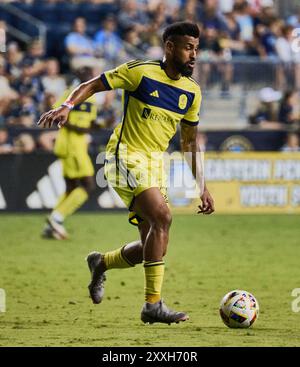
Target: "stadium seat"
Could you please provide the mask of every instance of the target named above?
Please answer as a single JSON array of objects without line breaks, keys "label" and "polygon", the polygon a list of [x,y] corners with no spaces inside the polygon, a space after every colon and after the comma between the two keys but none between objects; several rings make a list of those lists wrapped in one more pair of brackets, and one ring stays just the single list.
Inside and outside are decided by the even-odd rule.
[{"label": "stadium seat", "polygon": [[7,12],[1,8],[0,9],[0,20],[2,20],[9,24],[10,22],[11,24],[11,18],[12,18],[11,14]]},{"label": "stadium seat", "polygon": [[88,21],[87,28],[87,33],[89,37],[93,38],[95,34],[100,28],[100,26],[99,22],[95,23],[89,23]]},{"label": "stadium seat", "polygon": [[65,46],[64,41],[66,36],[70,31],[70,24],[68,23],[62,23],[59,27],[52,25],[48,27],[47,34],[47,52],[50,56],[59,58],[60,59],[62,58],[65,52]]},{"label": "stadium seat", "polygon": [[26,13],[27,14],[35,16],[34,15],[34,4],[29,4],[21,2],[11,2],[10,5],[12,5],[18,9]]},{"label": "stadium seat", "polygon": [[73,23],[74,19],[77,17],[82,16],[80,13],[78,5],[76,4],[64,2],[60,4],[59,5],[57,11],[57,16],[60,22],[66,22]]},{"label": "stadium seat", "polygon": [[33,15],[37,18],[41,20],[46,23],[50,23],[54,24],[54,23],[58,24],[58,18],[57,14],[58,12],[59,4],[43,3],[39,3],[41,4],[35,4],[34,6]]},{"label": "stadium seat", "polygon": [[22,19],[18,18],[17,20],[13,22],[13,25],[18,29],[30,36],[33,37],[37,37],[38,35],[38,29],[36,26],[36,25]]},{"label": "stadium seat", "polygon": [[111,13],[115,13],[118,7],[114,4],[100,4],[100,5],[88,3],[82,3],[79,5],[80,13],[88,22],[96,24],[96,23],[99,24],[107,15]]}]

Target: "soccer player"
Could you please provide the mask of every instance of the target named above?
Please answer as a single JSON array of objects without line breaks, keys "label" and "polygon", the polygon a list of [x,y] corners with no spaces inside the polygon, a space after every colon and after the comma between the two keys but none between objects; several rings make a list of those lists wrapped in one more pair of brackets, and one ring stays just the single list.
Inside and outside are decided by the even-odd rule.
[{"label": "soccer player", "polygon": [[[124,109],[123,120],[115,129],[106,148],[105,176],[128,207],[130,222],[137,225],[140,233],[140,240],[128,244],[116,250],[102,254],[95,252],[90,253],[87,258],[88,265],[91,272],[91,281],[89,285],[90,295],[94,303],[99,303],[103,300],[106,271],[116,268],[129,268],[137,264],[143,263],[145,280],[145,302],[141,311],[141,320],[146,323],[176,323],[189,319],[187,313],[170,310],[162,300],[161,293],[164,274],[164,257],[167,251],[169,232],[172,218],[167,202],[166,188],[162,171],[162,153],[167,149],[169,141],[176,132],[176,127],[180,122],[182,149],[186,152],[190,152],[193,158],[199,151],[196,142],[196,137],[201,99],[200,87],[191,77],[195,64],[199,38],[199,30],[197,25],[189,22],[178,22],[167,27],[163,34],[165,56],[163,61],[131,61],[80,85],[59,108],[42,115],[39,124],[46,127],[56,123],[60,126],[64,125],[72,108],[97,92],[119,88],[124,89]],[[191,163],[192,172],[202,189],[200,195],[201,203],[199,213],[210,214],[214,211],[214,202],[204,182],[202,169],[194,158]]]},{"label": "soccer player", "polygon": [[[81,103],[77,104],[68,117],[68,121],[59,132],[55,143],[54,150],[55,155],[62,161],[63,173],[66,185],[66,191],[58,201],[50,215],[47,219],[42,235],[45,238],[65,239],[69,236],[63,224],[66,217],[70,216],[85,203],[94,187],[94,168],[88,153],[88,142],[87,135],[95,125],[97,114],[96,100],[95,96],[91,96],[86,100]],[[92,69],[88,67],[80,67],[76,73],[81,83],[92,79]],[[59,107],[71,92],[67,90],[61,100],[55,104]]]}]

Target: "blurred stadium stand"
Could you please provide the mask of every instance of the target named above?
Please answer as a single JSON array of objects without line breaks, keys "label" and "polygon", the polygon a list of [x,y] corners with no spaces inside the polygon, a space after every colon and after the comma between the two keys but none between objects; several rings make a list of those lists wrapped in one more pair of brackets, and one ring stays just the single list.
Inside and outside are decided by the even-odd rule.
[{"label": "blurred stadium stand", "polygon": [[[66,37],[76,30],[76,36],[83,44],[91,44],[90,54],[85,60],[94,70],[94,75],[132,59],[160,59],[164,56],[160,37],[165,26],[175,21],[186,20],[197,22],[201,30],[199,53],[194,77],[201,85],[203,100],[200,117],[198,142],[207,153],[210,164],[233,164],[232,173],[236,172],[237,166],[234,160],[222,161],[222,154],[215,159],[212,152],[232,152],[257,151],[245,156],[235,155],[245,157],[239,162],[238,173],[256,172],[261,163],[282,164],[280,155],[273,157],[272,153],[260,153],[277,151],[294,152],[300,151],[299,136],[300,110],[300,52],[294,52],[291,45],[297,41],[294,30],[300,29],[300,5],[298,0],[183,0],[163,2],[148,0],[92,0],[88,1],[38,0],[11,1],[3,0],[0,5],[0,171],[6,173],[0,175],[0,209],[9,211],[51,208],[64,188],[57,159],[52,152],[57,129],[40,130],[36,125],[39,116],[52,107],[56,99],[65,92],[65,86],[74,87],[78,84],[76,65],[72,63],[74,56],[66,46]],[[90,150],[94,164],[98,153],[103,151],[113,129],[120,120],[122,111],[121,92],[111,95],[102,94],[97,97],[98,121],[104,129],[91,133]],[[120,208],[123,204],[106,188],[97,188],[83,209],[94,210],[106,208]],[[294,189],[287,180],[288,188],[279,185],[273,187],[267,179],[262,184],[251,188],[256,199],[264,195],[272,198],[277,196],[277,189],[290,190],[289,198],[296,197],[298,180]],[[220,190],[219,182],[215,182],[219,204],[223,199],[225,211],[235,210],[236,197],[229,197],[238,182],[232,180]],[[300,177],[296,153],[294,161],[285,154],[286,165],[293,164],[289,169],[297,181]],[[169,152],[180,150],[179,133],[170,142]],[[105,30],[106,37],[96,47],[94,43],[96,32]],[[169,196],[181,203],[185,194],[183,188]],[[297,206],[290,203],[286,210],[293,211]],[[78,29],[74,24],[78,18],[82,18]],[[239,210],[245,210],[241,200]],[[103,166],[97,164],[96,171]],[[266,164],[266,176],[269,171]]]},{"label": "blurred stadium stand", "polygon": [[[282,96],[287,89],[293,89],[299,96],[300,82],[300,58],[283,63],[278,56],[268,52],[268,42],[274,42],[283,37],[282,33],[274,34],[272,26],[277,22],[280,29],[288,25],[297,28],[300,23],[300,14],[297,1],[250,1],[239,0],[231,1],[220,0],[206,1],[182,0],[170,5],[163,5],[150,1],[63,1],[59,0],[43,1],[5,1],[0,3],[0,19],[6,28],[7,36],[7,52],[0,55],[4,66],[1,74],[20,98],[21,91],[16,86],[23,69],[23,61],[30,57],[35,65],[37,61],[45,65],[47,60],[54,57],[59,61],[60,71],[69,85],[75,78],[65,44],[65,37],[72,32],[74,20],[82,16],[86,22],[86,37],[94,38],[96,32],[103,27],[103,22],[107,16],[115,16],[116,29],[113,33],[120,38],[124,45],[115,59],[108,60],[95,52],[95,57],[99,64],[100,71],[141,55],[146,59],[162,57],[162,49],[159,41],[163,27],[173,21],[186,19],[197,21],[202,30],[204,47],[200,48],[198,64],[199,68],[195,75],[202,88],[203,96],[200,128],[212,134],[216,130],[235,131],[241,130],[260,131],[267,125],[251,124],[249,116],[253,115],[260,105],[259,91],[266,87],[281,91]],[[18,131],[22,131],[29,126],[24,126],[12,112],[18,110],[18,99],[12,97],[4,107],[0,108],[0,124],[8,130],[12,141]],[[232,16],[237,24],[242,11],[251,18],[253,42],[243,41],[240,34],[242,25],[238,26],[239,30],[234,37],[229,28],[224,27],[227,17]],[[34,125],[39,115],[50,107],[45,103],[46,91],[41,89],[39,98],[32,98],[36,109],[29,132],[35,131]],[[278,122],[276,130],[287,131],[298,131],[300,115],[298,102],[293,107],[296,118],[290,124]],[[28,49],[36,39],[40,40],[44,48],[43,53],[36,56],[30,56]],[[9,50],[15,41],[20,49],[20,60],[14,64],[9,60]],[[242,52],[237,52],[223,40],[242,42]],[[39,82],[45,73],[44,65],[31,75]],[[120,94],[117,94],[113,107],[119,116],[121,112]],[[216,39],[205,38],[205,29],[215,28]],[[131,26],[124,32],[124,24],[130,24],[131,18],[136,19],[137,25]],[[274,101],[274,107],[279,109],[280,101]],[[148,24],[137,23],[148,18]],[[203,75],[207,75],[205,82],[202,81]],[[271,149],[268,143],[264,149]],[[222,12],[228,5],[230,9]],[[99,101],[99,112],[102,107]]]}]

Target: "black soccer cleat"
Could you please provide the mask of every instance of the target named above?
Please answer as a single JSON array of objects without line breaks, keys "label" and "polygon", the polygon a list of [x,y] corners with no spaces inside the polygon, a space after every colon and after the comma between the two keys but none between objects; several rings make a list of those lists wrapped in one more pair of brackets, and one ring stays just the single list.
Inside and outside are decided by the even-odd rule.
[{"label": "black soccer cleat", "polygon": [[90,296],[94,304],[100,304],[104,296],[104,282],[106,279],[104,264],[102,260],[102,255],[98,252],[92,252],[86,258],[91,275],[91,281],[88,287],[90,294]]},{"label": "black soccer cleat", "polygon": [[165,323],[170,325],[172,323],[180,323],[178,322],[189,320],[189,316],[182,312],[177,312],[169,309],[162,300],[161,300],[153,304],[146,302],[143,307],[141,313],[141,319],[144,323],[148,323],[152,324],[157,322],[161,323]]}]

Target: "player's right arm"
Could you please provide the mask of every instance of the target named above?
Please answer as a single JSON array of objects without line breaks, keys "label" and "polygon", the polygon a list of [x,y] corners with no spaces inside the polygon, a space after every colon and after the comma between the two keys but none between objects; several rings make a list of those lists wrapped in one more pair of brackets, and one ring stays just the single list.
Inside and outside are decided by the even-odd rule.
[{"label": "player's right arm", "polygon": [[133,65],[130,63],[123,64],[113,70],[108,71],[95,78],[81,84],[68,96],[66,101],[62,105],[43,114],[38,122],[38,125],[46,128],[51,127],[55,122],[59,128],[66,124],[70,111],[74,106],[83,102],[94,94],[100,92],[119,88],[130,91],[135,91],[142,76],[142,70],[137,71],[134,67],[138,62],[134,62]]},{"label": "player's right arm", "polygon": [[103,83],[100,76],[99,76],[81,84],[68,96],[66,101],[62,105],[43,114],[38,122],[38,125],[45,128],[50,128],[55,122],[59,128],[67,123],[69,114],[71,110],[74,106],[83,102],[94,94],[100,92],[108,90]]}]

